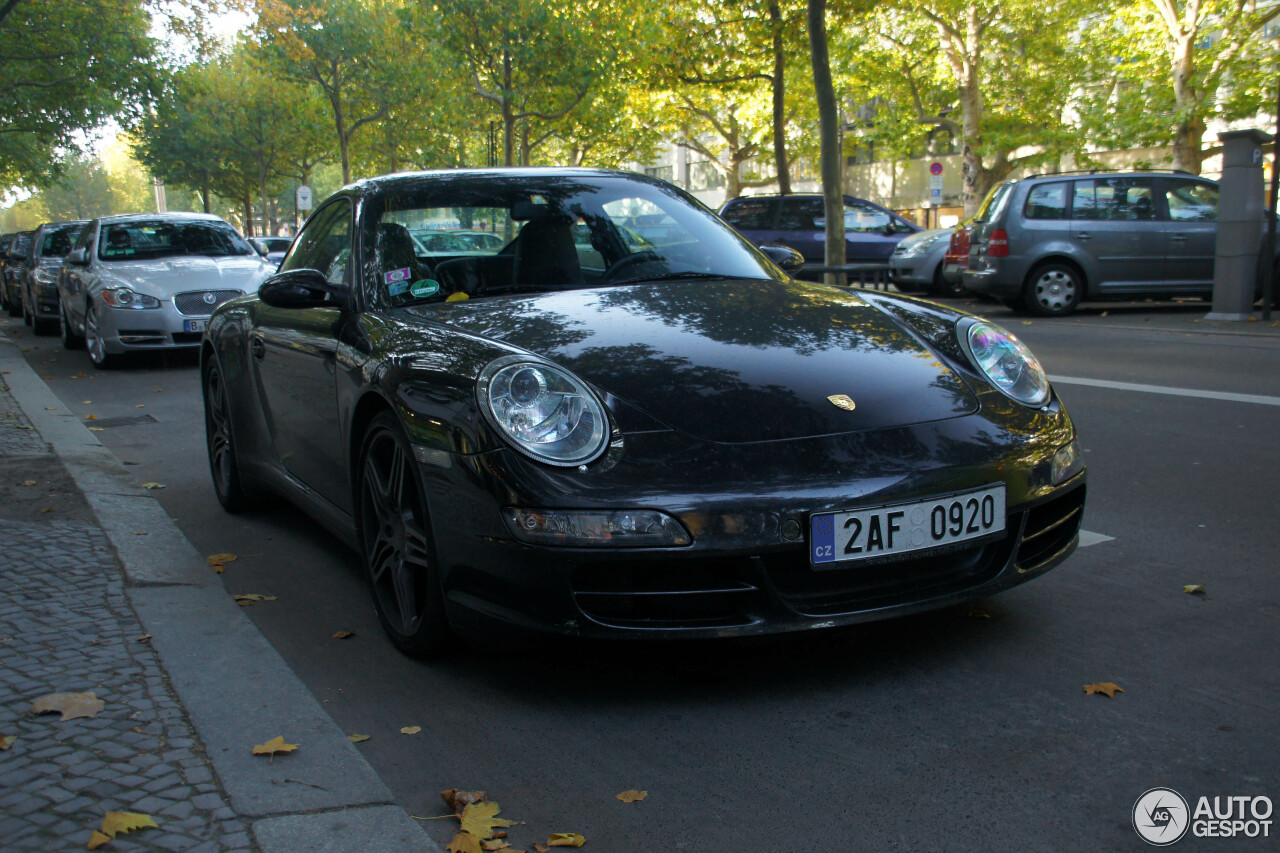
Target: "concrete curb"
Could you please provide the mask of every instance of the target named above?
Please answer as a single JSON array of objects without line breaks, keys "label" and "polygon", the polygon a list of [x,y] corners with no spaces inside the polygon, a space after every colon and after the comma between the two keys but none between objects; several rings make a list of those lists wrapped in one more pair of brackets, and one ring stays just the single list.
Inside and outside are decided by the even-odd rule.
[{"label": "concrete curb", "polygon": [[[131,480],[128,470],[58,399],[24,359],[14,342],[0,333],[0,365],[13,398],[65,466],[85,496],[124,568],[126,592],[202,742],[236,813],[252,823],[258,846],[267,853],[290,853],[300,850],[394,853],[441,850],[398,805],[376,773],[243,612],[233,602],[218,578],[156,500]],[[296,752],[267,761],[251,755],[250,747],[278,735],[302,745]]]}]

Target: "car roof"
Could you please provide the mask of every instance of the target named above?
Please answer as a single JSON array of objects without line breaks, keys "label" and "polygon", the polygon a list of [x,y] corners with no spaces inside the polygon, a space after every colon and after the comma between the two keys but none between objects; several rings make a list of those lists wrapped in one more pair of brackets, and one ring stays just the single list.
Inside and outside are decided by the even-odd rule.
[{"label": "car roof", "polygon": [[166,212],[164,213],[147,213],[119,214],[101,217],[98,222],[105,224],[125,223],[135,221],[169,220],[178,221],[210,221],[225,222],[222,217],[212,214],[189,212]]},{"label": "car roof", "polygon": [[1093,177],[1105,178],[1110,177],[1147,177],[1168,176],[1198,179],[1213,183],[1212,179],[1202,177],[1185,170],[1176,169],[1158,170],[1077,170],[1054,173],[1047,173],[1027,176],[1012,182],[1017,183],[1037,181],[1051,181],[1065,179],[1077,179]]},{"label": "car roof", "polygon": [[495,179],[531,177],[535,178],[576,177],[605,177],[622,178],[649,183],[666,183],[642,174],[627,171],[576,167],[494,167],[492,168],[442,169],[402,172],[361,179],[353,182],[341,189],[367,191],[380,189],[384,185],[391,185],[434,178],[452,179],[467,178],[491,178]]}]

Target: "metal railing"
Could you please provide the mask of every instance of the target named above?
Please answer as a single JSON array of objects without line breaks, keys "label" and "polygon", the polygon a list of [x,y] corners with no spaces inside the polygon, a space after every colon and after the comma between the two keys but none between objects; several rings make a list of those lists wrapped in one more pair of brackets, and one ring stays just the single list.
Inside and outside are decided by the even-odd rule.
[{"label": "metal railing", "polygon": [[856,263],[842,266],[805,266],[796,277],[813,281],[822,281],[826,272],[844,273],[849,284],[879,290],[887,290],[892,283],[892,272],[888,263]]}]

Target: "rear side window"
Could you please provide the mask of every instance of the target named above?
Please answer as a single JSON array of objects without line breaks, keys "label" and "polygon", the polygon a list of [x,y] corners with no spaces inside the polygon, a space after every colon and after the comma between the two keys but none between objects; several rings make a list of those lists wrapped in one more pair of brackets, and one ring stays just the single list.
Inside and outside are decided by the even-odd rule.
[{"label": "rear side window", "polygon": [[1072,208],[1072,218],[1082,220],[1132,221],[1151,220],[1155,218],[1153,202],[1153,181],[1149,178],[1110,177],[1075,181]]},{"label": "rear side window", "polygon": [[825,207],[823,198],[795,198],[784,200],[778,229],[789,231],[802,231],[823,230],[825,226]]},{"label": "rear side window", "polygon": [[745,229],[764,230],[772,227],[773,211],[773,204],[771,200],[744,200],[726,209],[723,216],[726,222],[738,229]]},{"label": "rear side window", "polygon": [[1175,221],[1216,221],[1218,213],[1218,189],[1212,185],[1189,181],[1166,178],[1166,188],[1165,193],[1171,219]]},{"label": "rear side window", "polygon": [[1025,214],[1026,219],[1054,220],[1067,219],[1067,192],[1068,182],[1052,182],[1038,185],[1030,189],[1025,206]]}]

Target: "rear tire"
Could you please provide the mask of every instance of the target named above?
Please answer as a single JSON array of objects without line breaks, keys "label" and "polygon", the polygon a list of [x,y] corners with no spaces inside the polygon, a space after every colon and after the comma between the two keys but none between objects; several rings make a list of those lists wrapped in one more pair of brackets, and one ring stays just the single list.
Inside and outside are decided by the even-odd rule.
[{"label": "rear tire", "polygon": [[363,441],[357,477],[357,513],[360,546],[379,619],[395,647],[411,657],[425,657],[441,650],[449,633],[425,498],[412,450],[398,420],[390,412],[382,412],[373,419]]},{"label": "rear tire", "polygon": [[1024,285],[1022,305],[1030,313],[1041,316],[1067,316],[1075,311],[1083,297],[1084,284],[1083,278],[1075,268],[1062,263],[1048,263],[1034,269]]}]

